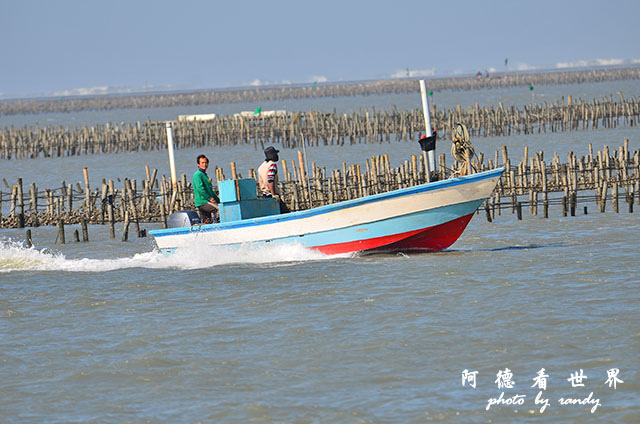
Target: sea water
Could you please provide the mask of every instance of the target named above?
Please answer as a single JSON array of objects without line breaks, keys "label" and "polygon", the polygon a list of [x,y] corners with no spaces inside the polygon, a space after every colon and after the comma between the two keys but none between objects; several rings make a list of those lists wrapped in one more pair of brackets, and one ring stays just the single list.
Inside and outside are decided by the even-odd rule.
[{"label": "sea water", "polygon": [[[32,228],[34,247],[24,247],[24,229],[0,230],[0,423],[137,422],[479,422],[639,422],[640,291],[638,257],[640,226],[639,212],[597,212],[595,205],[588,205],[588,214],[565,218],[555,205],[548,218],[526,214],[521,222],[508,209],[489,224],[482,214],[475,216],[458,242],[441,253],[326,256],[294,244],[260,249],[250,247],[206,249],[197,246],[166,257],[156,249],[151,238],[130,237],[129,242],[120,242],[120,223],[116,240],[109,239],[108,226],[89,225],[90,242],[58,244],[56,227]],[[3,175],[42,179],[38,187],[46,188],[63,179],[81,178],[83,165],[89,164],[90,178],[143,175],[143,165],[154,159],[160,168],[165,152],[143,153],[2,162]],[[631,150],[640,148],[637,128],[474,139],[477,151],[508,145],[516,157],[527,143],[531,150],[587,152],[586,142],[614,147],[629,137]],[[311,148],[319,164],[390,152],[396,162],[417,149],[408,143]],[[240,148],[206,152],[224,165],[236,154],[247,167],[260,160],[261,152]],[[184,152],[184,173],[192,172],[188,159],[197,152]],[[534,378],[547,374],[545,389]],[[141,224],[146,229],[158,228],[158,224]]]},{"label": "sea water", "polygon": [[[330,257],[293,245],[267,249],[191,249],[165,258],[146,237],[125,243],[109,240],[106,228],[90,226],[91,242],[55,245],[55,228],[35,228],[34,247],[27,249],[20,244],[21,230],[3,230],[0,246],[0,310],[2,314],[0,412],[3,422],[506,422],[528,420],[534,422],[637,422],[639,380],[637,356],[640,351],[638,268],[637,252],[640,222],[634,214],[608,213],[564,218],[555,213],[550,219],[528,217],[521,222],[509,214],[490,224],[477,215],[455,246],[442,253]],[[534,378],[542,368],[549,377],[543,397],[551,401],[543,413],[535,402]],[[592,391],[602,405],[592,414],[590,405],[559,405],[561,397],[587,398]],[[490,399],[525,395],[522,405],[496,405],[487,410]],[[507,368],[513,375],[513,388],[498,388],[496,375]],[[477,371],[475,388],[461,382],[464,370]],[[611,369],[620,369],[616,389],[604,384]],[[568,378],[583,369],[584,386],[573,387]]]}]

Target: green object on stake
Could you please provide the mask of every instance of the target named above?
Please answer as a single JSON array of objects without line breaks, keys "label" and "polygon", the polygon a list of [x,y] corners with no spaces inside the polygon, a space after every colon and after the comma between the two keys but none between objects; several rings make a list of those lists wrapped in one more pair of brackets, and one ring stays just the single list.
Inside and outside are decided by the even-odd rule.
[{"label": "green object on stake", "polygon": [[429,96],[433,96],[433,91],[431,90],[429,90],[428,93]]},{"label": "green object on stake", "polygon": [[259,115],[261,112],[261,107],[257,107],[254,112],[254,115]]},{"label": "green object on stake", "polygon": [[534,88],[533,84],[530,84],[529,89],[529,90],[531,93],[532,97],[531,106],[534,107],[535,101],[535,97]]}]

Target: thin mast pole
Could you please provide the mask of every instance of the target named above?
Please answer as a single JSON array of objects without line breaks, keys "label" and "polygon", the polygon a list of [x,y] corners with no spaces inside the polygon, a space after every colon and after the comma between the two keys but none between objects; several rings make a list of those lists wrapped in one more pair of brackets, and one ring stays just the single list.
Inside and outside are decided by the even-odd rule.
[{"label": "thin mast pole", "polygon": [[[419,80],[420,86],[424,118],[425,122],[425,133],[428,138],[432,136],[429,107],[428,100],[427,92],[425,80]],[[426,170],[427,181],[430,181],[430,171],[435,169],[435,158],[434,151],[432,150],[428,152],[428,162],[427,159],[427,153],[423,152]]]},{"label": "thin mast pole", "polygon": [[170,170],[171,174],[172,187],[176,187],[177,180],[175,167],[174,148],[173,144],[172,127],[172,122],[166,122],[167,143],[168,149]]}]

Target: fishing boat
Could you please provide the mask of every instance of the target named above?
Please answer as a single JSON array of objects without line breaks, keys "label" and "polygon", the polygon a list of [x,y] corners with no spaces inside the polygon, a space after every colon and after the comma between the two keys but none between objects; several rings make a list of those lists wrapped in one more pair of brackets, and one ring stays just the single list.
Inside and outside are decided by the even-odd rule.
[{"label": "fishing boat", "polygon": [[159,249],[168,254],[177,249],[196,245],[204,247],[249,245],[264,246],[280,243],[295,243],[328,254],[340,254],[354,252],[438,251],[448,248],[460,237],[478,207],[490,196],[505,168],[499,168],[488,171],[437,181],[294,212],[280,214],[277,199],[257,197],[255,180],[251,178],[219,181],[221,223],[201,224],[195,211],[183,211],[171,215],[168,228],[150,231]]},{"label": "fishing boat", "polygon": [[[202,224],[195,211],[182,211],[172,214],[168,222],[168,228],[148,232],[154,237],[159,249],[168,254],[178,249],[192,246],[207,247],[252,245],[263,246],[284,243],[296,243],[329,255],[355,252],[438,251],[448,248],[460,237],[477,209],[491,194],[505,168],[499,168],[474,174],[470,172],[470,159],[473,151],[466,128],[457,123],[453,138],[452,153],[458,164],[465,165],[457,172],[458,177],[432,182],[298,211],[281,214],[278,201],[272,198],[258,198],[256,182],[251,178],[219,181],[218,186],[220,197],[220,223]],[[431,128],[426,83],[421,79],[420,86],[425,124],[425,136],[420,140],[426,171],[435,169],[434,158],[436,137]],[[175,182],[171,135],[171,124],[167,123],[168,146],[172,176]]]}]

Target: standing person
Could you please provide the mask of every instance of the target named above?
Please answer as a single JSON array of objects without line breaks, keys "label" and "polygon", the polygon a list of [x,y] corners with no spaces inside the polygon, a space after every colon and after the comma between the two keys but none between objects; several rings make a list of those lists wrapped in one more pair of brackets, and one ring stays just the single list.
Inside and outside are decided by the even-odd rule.
[{"label": "standing person", "polygon": [[265,156],[265,160],[258,169],[258,181],[263,197],[275,197],[278,199],[280,206],[280,212],[285,213],[289,212],[289,209],[279,197],[277,187],[278,182],[277,169],[277,161],[279,160],[278,153],[280,152],[270,145],[264,150]]},{"label": "standing person", "polygon": [[263,197],[272,197],[277,194],[277,184],[278,180],[277,171],[277,161],[279,160],[278,153],[280,152],[270,145],[264,150],[265,156],[265,161],[259,166],[258,170],[259,184]]},{"label": "standing person", "polygon": [[192,179],[194,194],[195,205],[199,212],[204,223],[207,224],[218,220],[218,207],[219,199],[213,190],[211,177],[210,179],[206,172],[209,165],[209,159],[203,154],[198,156],[196,161],[198,168],[195,172]]}]

